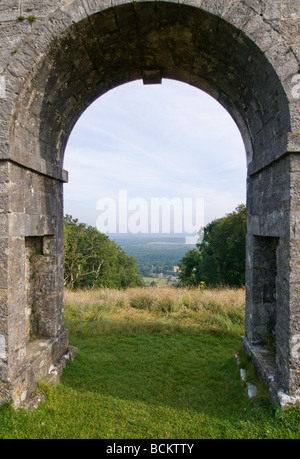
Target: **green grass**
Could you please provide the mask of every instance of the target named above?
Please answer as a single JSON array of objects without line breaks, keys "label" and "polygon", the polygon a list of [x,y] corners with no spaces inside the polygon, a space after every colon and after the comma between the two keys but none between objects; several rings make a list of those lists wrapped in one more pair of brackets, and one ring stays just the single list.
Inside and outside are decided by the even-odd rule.
[{"label": "green grass", "polygon": [[[284,411],[276,410],[269,404],[266,389],[260,383],[258,396],[253,400],[249,400],[243,387],[234,355],[240,347],[240,336],[243,332],[243,308],[241,292],[205,292],[181,291],[176,294],[170,290],[169,295],[173,302],[174,307],[165,308],[166,292],[148,291],[152,298],[144,303],[145,291],[136,289],[123,292],[103,291],[99,292],[67,293],[65,313],[66,324],[70,331],[70,343],[78,348],[77,355],[73,362],[68,362],[61,381],[57,386],[49,386],[42,382],[39,389],[45,392],[45,399],[35,411],[13,410],[11,406],[0,407],[0,438],[64,438],[143,439],[262,438],[300,438],[299,428],[300,410],[295,408]],[[140,309],[136,304],[145,304]]]}]

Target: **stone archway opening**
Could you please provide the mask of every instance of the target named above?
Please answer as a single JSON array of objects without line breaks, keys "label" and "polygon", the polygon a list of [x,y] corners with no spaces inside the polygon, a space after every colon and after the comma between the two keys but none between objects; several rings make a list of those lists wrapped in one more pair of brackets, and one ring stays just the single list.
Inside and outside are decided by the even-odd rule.
[{"label": "stone archway opening", "polygon": [[[295,264],[299,253],[296,188],[298,167],[297,116],[287,93],[288,76],[298,71],[298,63],[294,53],[279,42],[280,36],[264,17],[265,12],[258,12],[241,2],[220,2],[218,7],[200,7],[168,2],[131,2],[106,8],[97,1],[75,0],[71,4],[50,12],[43,23],[29,34],[21,49],[6,68],[12,79],[9,89],[10,118],[1,170],[7,193],[4,248],[3,301],[1,330],[1,398],[12,396],[17,407],[31,395],[36,380],[50,371],[68,350],[68,337],[62,320],[63,302],[63,182],[67,180],[67,174],[63,169],[63,159],[66,143],[73,126],[86,107],[107,91],[123,83],[142,78],[145,84],[160,82],[162,78],[170,78],[190,84],[210,94],[224,106],[238,125],[245,144],[248,170],[247,191],[248,234],[247,238],[246,333],[244,344],[269,386],[272,400],[281,403],[281,393],[294,398],[300,383],[300,370],[295,351],[295,340],[300,336],[298,304],[298,276]],[[262,340],[269,329],[276,334],[276,360],[271,361]],[[35,330],[38,338],[33,346],[28,339],[29,330]],[[28,287],[28,279],[32,279],[32,265],[28,265],[26,258],[34,262],[34,284]],[[32,309],[33,300],[37,316],[28,322]],[[278,41],[273,51],[272,40]],[[284,72],[285,65],[289,65],[288,73]],[[251,34],[251,24],[256,32]]]},{"label": "stone archway opening", "polygon": [[[143,85],[143,81],[139,80],[122,85],[106,93],[88,107],[76,123],[69,137],[64,158],[64,167],[68,170],[69,180],[64,189],[64,212],[106,233],[121,245],[125,236],[138,237],[142,243],[142,236],[158,238],[158,227],[162,232],[162,220],[158,225],[151,212],[151,199],[164,200],[177,209],[177,219],[166,210],[164,227],[169,227],[169,236],[181,237],[183,242],[185,236],[196,239],[195,233],[204,225],[231,212],[241,203],[245,203],[246,185],[246,162],[244,145],[238,128],[226,110],[213,98],[197,88],[174,80],[163,79],[161,84]],[[127,197],[121,214],[124,224],[119,225],[121,194]],[[185,206],[185,200],[192,205],[192,214]],[[137,203],[135,208],[128,208],[130,200]],[[136,223],[131,225],[129,221],[134,214]],[[196,210],[196,200],[204,202]]]}]

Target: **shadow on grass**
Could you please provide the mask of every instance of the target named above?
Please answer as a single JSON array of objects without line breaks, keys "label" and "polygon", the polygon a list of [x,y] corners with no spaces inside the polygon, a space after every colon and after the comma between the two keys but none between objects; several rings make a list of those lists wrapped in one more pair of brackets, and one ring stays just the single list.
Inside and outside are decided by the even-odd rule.
[{"label": "shadow on grass", "polygon": [[200,331],[194,327],[183,327],[179,325],[144,323],[140,324],[116,322],[104,320],[92,323],[68,322],[71,343],[78,348],[77,357],[68,367],[63,376],[63,383],[80,392],[90,392],[120,399],[146,403],[152,406],[167,406],[173,409],[212,415],[220,418],[231,417],[242,419],[245,411],[251,404],[244,391],[235,359],[235,354],[240,345],[240,335],[234,331],[219,330],[215,327]]},{"label": "shadow on grass", "polygon": [[39,388],[46,394],[46,399],[32,413],[22,410],[15,412],[11,406],[0,407],[0,438],[50,438],[157,439],[246,438],[299,438],[300,411],[275,413],[268,403],[257,405],[248,399],[243,389],[234,355],[240,344],[240,331],[225,330],[214,325],[201,330],[192,325],[147,322],[142,323],[105,319],[95,321],[65,321],[70,331],[70,344],[77,346],[78,351],[75,360],[67,364],[60,384],[56,386],[45,385]]}]

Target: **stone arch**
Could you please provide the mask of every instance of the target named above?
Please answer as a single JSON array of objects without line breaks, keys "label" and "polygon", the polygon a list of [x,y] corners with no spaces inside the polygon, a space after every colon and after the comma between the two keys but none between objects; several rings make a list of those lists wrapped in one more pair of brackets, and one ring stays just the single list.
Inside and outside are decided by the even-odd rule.
[{"label": "stone arch", "polygon": [[[51,126],[55,126],[56,134],[52,136],[50,150],[60,151],[56,167],[60,168],[65,144],[71,129],[83,110],[94,100],[115,86],[137,79],[142,79],[147,83],[163,78],[172,78],[191,84],[208,92],[226,108],[238,124],[244,139],[249,163],[254,159],[252,167],[256,169],[279,156],[287,148],[287,135],[291,131],[288,101],[280,79],[269,60],[253,40],[249,39],[245,33],[220,17],[193,6],[166,2],[139,2],[123,4],[106,9],[73,23],[50,42],[37,62],[25,76],[11,130],[11,139],[25,138],[21,127],[31,125],[31,129],[39,132],[36,160],[40,156],[45,158],[47,164],[51,163],[41,145],[49,142],[45,119],[51,119]],[[10,142],[13,147],[11,155],[18,159],[25,153],[18,151],[18,142]],[[268,28],[259,32],[270,34]],[[33,127],[33,121],[39,124]]]},{"label": "stone arch", "polygon": [[[281,391],[291,397],[299,387],[299,364],[292,351],[295,338],[300,332],[297,317],[297,272],[291,268],[298,254],[297,217],[297,196],[291,191],[296,184],[299,144],[299,122],[297,107],[291,95],[293,77],[298,71],[297,52],[288,45],[281,2],[266,2],[234,1],[203,1],[175,3],[167,1],[114,2],[108,6],[104,0],[78,0],[48,1],[39,21],[32,25],[20,42],[19,50],[6,62],[7,94],[5,101],[6,124],[3,128],[2,174],[8,196],[4,212],[6,253],[3,289],[6,296],[2,314],[10,319],[0,321],[2,357],[1,374],[3,398],[12,395],[17,406],[29,397],[39,377],[51,374],[50,368],[60,365],[68,348],[68,337],[62,320],[63,300],[63,182],[67,180],[67,174],[63,169],[63,154],[68,137],[78,117],[92,101],[116,86],[137,79],[143,79],[145,84],[158,83],[164,78],[176,79],[205,90],[221,103],[233,117],[239,127],[246,146],[248,170],[247,207],[248,211],[246,336],[243,341],[262,377],[268,381],[273,401],[279,401]],[[276,338],[276,363],[264,347],[265,336],[270,333]],[[30,344],[29,333],[35,333],[37,340]],[[19,274],[16,282],[13,271]],[[42,358],[45,364],[39,367]]]}]

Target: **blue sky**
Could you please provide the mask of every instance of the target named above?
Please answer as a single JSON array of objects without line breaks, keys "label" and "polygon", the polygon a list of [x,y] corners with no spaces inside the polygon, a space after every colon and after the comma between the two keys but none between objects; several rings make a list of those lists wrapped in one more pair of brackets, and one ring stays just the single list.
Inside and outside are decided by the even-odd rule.
[{"label": "blue sky", "polygon": [[238,129],[230,116],[219,103],[197,88],[172,80],[163,80],[162,85],[143,85],[142,80],[120,86],[106,93],[90,106],[79,119],[70,136],[65,154],[64,168],[69,171],[69,183],[64,186],[65,206],[65,214],[69,214],[90,225],[95,226],[100,212],[96,207],[99,199],[110,198],[117,202],[120,190],[126,190],[129,199],[141,198],[150,202],[151,198],[193,198],[204,198],[204,224],[233,211],[238,204],[245,203],[246,183],[246,161],[244,145]]}]

